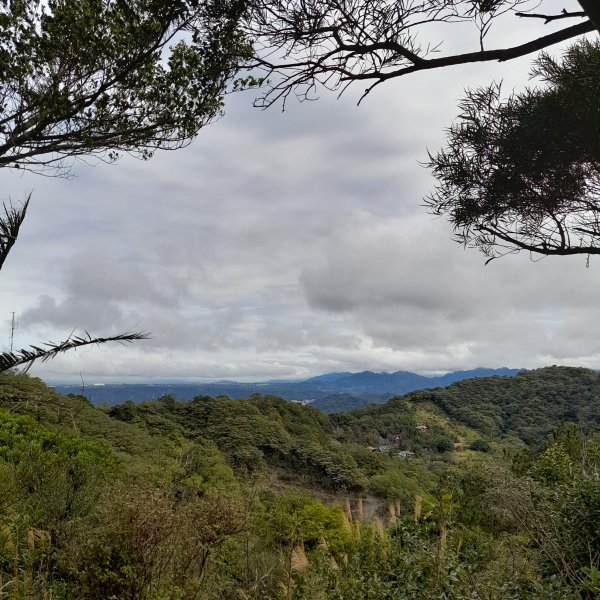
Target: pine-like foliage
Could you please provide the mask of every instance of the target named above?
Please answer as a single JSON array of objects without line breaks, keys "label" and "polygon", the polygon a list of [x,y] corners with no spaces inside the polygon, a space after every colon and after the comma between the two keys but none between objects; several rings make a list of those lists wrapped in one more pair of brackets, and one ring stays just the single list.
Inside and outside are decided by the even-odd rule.
[{"label": "pine-like foliage", "polygon": [[432,214],[447,217],[453,226],[456,240],[466,246],[479,249],[491,259],[504,254],[522,250],[544,255],[600,254],[600,43],[585,41],[571,47],[559,62],[544,54],[537,62],[533,74],[547,83],[545,87],[530,89],[502,101],[500,85],[470,91],[460,105],[462,112],[449,131],[447,147],[430,158],[429,166],[439,183],[426,202]]}]

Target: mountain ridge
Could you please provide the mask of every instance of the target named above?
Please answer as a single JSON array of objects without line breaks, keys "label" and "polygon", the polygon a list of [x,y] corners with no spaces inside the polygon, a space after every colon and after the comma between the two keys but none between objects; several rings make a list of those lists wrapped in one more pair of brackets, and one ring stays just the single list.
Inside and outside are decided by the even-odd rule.
[{"label": "mountain ridge", "polygon": [[[231,381],[208,383],[177,383],[107,384],[83,388],[83,394],[94,404],[117,404],[128,400],[142,402],[170,394],[179,400],[190,400],[199,395],[227,396],[233,399],[242,399],[256,393],[267,394],[282,397],[292,401],[308,403],[324,412],[332,412],[326,399],[342,394],[348,396],[349,402],[348,408],[338,401],[335,410],[344,410],[371,403],[381,403],[396,395],[400,395],[421,389],[444,387],[460,380],[478,377],[503,376],[513,376],[522,370],[503,367],[498,369],[479,368],[474,370],[450,372],[444,375],[430,377],[406,371],[399,371],[391,373],[366,371],[355,373],[338,372],[328,373],[302,381],[280,382],[259,382],[247,383]],[[53,386],[59,393],[80,395],[82,390],[81,384],[58,384]]]}]

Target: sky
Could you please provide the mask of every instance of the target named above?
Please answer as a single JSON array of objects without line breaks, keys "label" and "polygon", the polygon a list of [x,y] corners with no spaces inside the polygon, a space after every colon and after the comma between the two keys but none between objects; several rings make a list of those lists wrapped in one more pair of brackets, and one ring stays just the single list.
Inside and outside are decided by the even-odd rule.
[{"label": "sky", "polygon": [[[16,317],[15,347],[64,338],[74,330],[103,335],[132,331],[152,332],[152,339],[124,347],[116,345],[78,350],[32,368],[30,373],[51,382],[124,382],[298,379],[332,371],[411,371],[428,374],[480,367],[534,368],[554,364],[600,368],[600,339],[596,333],[600,315],[600,261],[593,256],[588,267],[584,256],[535,260],[524,254],[507,256],[484,266],[485,256],[452,242],[449,223],[426,214],[422,204],[434,181],[421,163],[441,146],[465,88],[503,79],[505,90],[520,89],[528,80],[530,57],[504,64],[472,65],[418,74],[382,85],[357,107],[360,85],[339,98],[324,92],[317,102],[297,103],[262,111],[252,107],[252,93],[229,95],[224,118],[203,129],[189,148],[158,154],[148,162],[126,157],[113,165],[74,163],[70,178],[52,178],[3,170],[0,174],[4,200],[20,201],[30,190],[33,198],[20,238],[3,269],[0,302],[0,349],[7,350],[12,311]],[[539,24],[517,21],[501,38],[527,39]],[[461,35],[446,41],[461,49]]]}]

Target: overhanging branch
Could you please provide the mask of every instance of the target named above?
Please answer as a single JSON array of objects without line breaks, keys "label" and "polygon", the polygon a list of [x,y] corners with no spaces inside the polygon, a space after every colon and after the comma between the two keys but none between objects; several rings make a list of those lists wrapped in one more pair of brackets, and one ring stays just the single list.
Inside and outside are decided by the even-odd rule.
[{"label": "overhanging branch", "polygon": [[93,338],[87,331],[82,336],[72,335],[65,340],[58,343],[48,342],[42,345],[46,347],[33,346],[14,352],[5,352],[0,354],[0,372],[5,371],[18,366],[26,365],[26,371],[36,359],[44,362],[53,358],[60,354],[73,349],[91,345],[98,345],[113,342],[124,344],[139,340],[149,339],[150,335],[147,333],[128,333],[105,337],[101,337]]},{"label": "overhanging branch", "polygon": [[352,79],[356,80],[375,79],[382,81],[418,71],[478,62],[498,61],[502,62],[521,57],[595,30],[595,27],[591,21],[586,22],[575,25],[536,39],[521,45],[504,49],[487,50],[431,59],[424,59],[408,67],[387,73],[366,73],[342,77],[342,80]]}]

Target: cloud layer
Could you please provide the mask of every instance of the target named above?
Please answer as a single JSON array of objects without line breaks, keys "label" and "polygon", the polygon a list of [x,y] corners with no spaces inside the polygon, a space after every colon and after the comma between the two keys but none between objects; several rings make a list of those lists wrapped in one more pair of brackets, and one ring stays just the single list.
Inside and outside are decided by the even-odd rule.
[{"label": "cloud layer", "polygon": [[314,104],[290,104],[287,112],[252,110],[250,96],[231,96],[225,119],[203,131],[188,149],[157,155],[150,163],[126,159],[114,166],[75,165],[71,181],[0,173],[6,196],[17,200],[33,188],[33,200],[23,233],[2,274],[1,315],[5,314],[4,350],[12,310],[20,317],[16,340],[19,346],[65,336],[75,327],[99,335],[130,330],[153,331],[153,339],[130,347],[87,349],[35,367],[32,372],[53,381],[79,380],[80,371],[87,381],[119,381],[220,378],[253,380],[305,376],[336,370],[412,370],[428,373],[480,366],[533,367],[556,363],[599,367],[600,351],[594,326],[599,318],[600,264],[593,260],[587,269],[584,257],[530,261],[527,256],[508,256],[485,267],[483,257],[451,242],[448,224],[425,215],[420,204],[432,185],[428,172],[418,163],[443,143],[443,131],[456,113],[456,102],[466,86],[504,77],[508,89],[526,82],[529,59],[506,65],[476,65],[388,83],[357,108],[352,92],[337,102],[329,95]]}]

